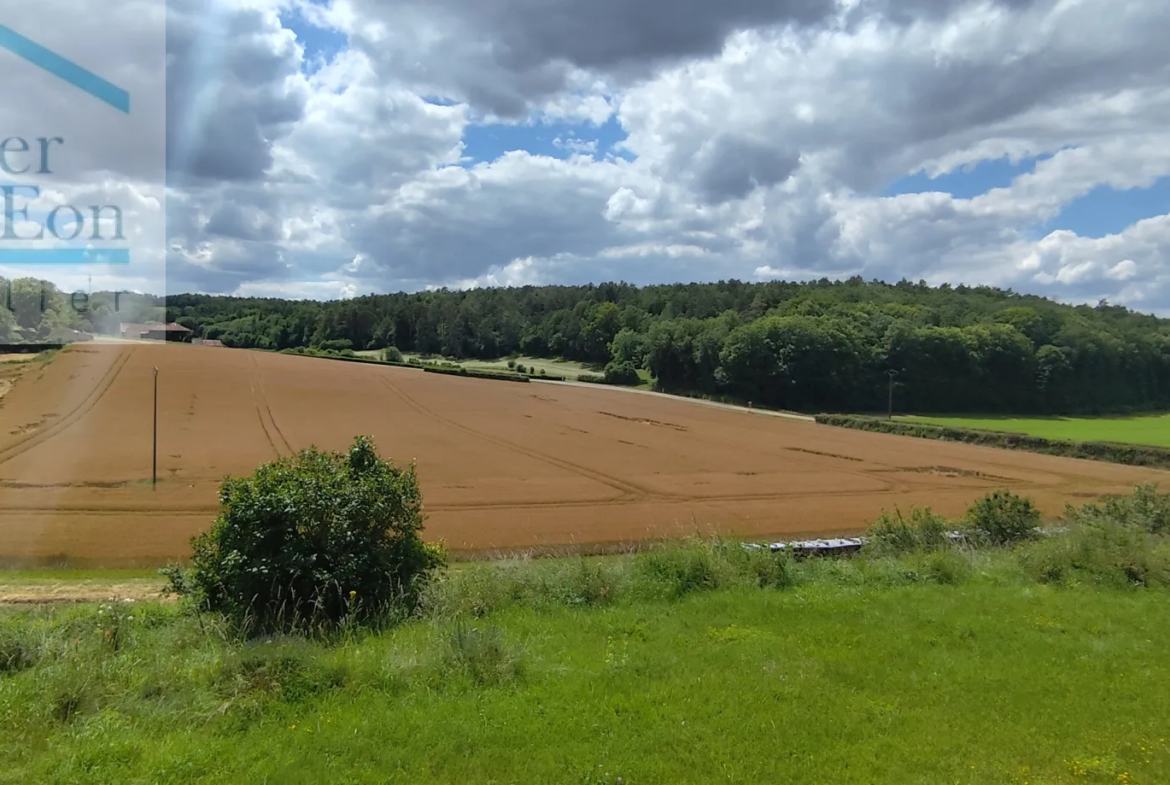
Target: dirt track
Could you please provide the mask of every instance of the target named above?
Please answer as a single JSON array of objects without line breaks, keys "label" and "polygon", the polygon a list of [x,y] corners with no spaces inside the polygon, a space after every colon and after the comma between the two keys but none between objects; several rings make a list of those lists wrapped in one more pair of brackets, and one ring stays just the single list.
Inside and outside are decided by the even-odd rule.
[{"label": "dirt track", "polygon": [[[838,429],[672,399],[577,386],[510,384],[353,363],[198,346],[96,346],[73,347],[46,365],[31,365],[0,404],[0,560],[69,557],[72,562],[106,566],[160,563],[185,554],[190,536],[206,527],[217,511],[218,484],[223,476],[248,474],[259,464],[306,446],[344,449],[359,432],[373,435],[383,453],[401,462],[417,459],[428,515],[427,535],[462,551],[557,545],[593,546],[712,529],[764,537],[854,532],[885,507],[929,504],[942,514],[959,514],[973,498],[995,487],[1009,487],[1032,496],[1045,511],[1058,514],[1066,503],[1129,490],[1135,483],[1169,478],[1164,472]],[[151,490],[151,372],[160,368],[159,486]]]}]

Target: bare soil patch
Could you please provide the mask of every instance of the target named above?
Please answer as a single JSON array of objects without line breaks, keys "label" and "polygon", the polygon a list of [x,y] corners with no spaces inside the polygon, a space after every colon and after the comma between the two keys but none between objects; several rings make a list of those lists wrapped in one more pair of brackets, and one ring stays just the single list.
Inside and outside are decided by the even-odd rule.
[{"label": "bare soil patch", "polygon": [[[65,352],[36,374],[25,374],[0,404],[0,558],[36,560],[60,556],[79,566],[159,565],[188,554],[189,537],[205,529],[217,513],[219,484],[225,475],[249,475],[259,464],[309,446],[344,450],[358,433],[373,435],[383,453],[401,463],[416,461],[428,512],[427,535],[462,553],[560,547],[596,550],[622,543],[710,530],[762,538],[855,533],[884,508],[914,504],[955,516],[981,494],[1002,486],[1031,496],[1044,511],[1058,515],[1067,502],[1129,492],[1137,482],[1167,482],[1168,472],[842,429],[655,395],[633,395],[597,386],[542,384],[537,400],[528,386],[313,358],[158,343],[90,346]],[[151,487],[152,368],[159,367],[158,486]]]}]

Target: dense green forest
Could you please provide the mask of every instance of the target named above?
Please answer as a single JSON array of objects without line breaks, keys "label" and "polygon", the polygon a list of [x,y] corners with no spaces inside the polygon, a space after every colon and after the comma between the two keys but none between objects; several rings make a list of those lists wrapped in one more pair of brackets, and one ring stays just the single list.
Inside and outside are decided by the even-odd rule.
[{"label": "dense green forest", "polygon": [[889,370],[897,370],[895,399],[898,410],[920,412],[1101,412],[1170,407],[1170,322],[1105,303],[1075,307],[988,287],[935,287],[905,281],[892,285],[855,278],[845,281],[685,284],[639,287],[618,283],[376,295],[326,303],[181,295],[168,298],[168,317],[229,346],[275,349],[298,347],[378,349],[393,345],[404,351],[489,360],[515,353],[596,363],[630,364],[650,370],[661,389],[725,395],[789,409],[820,411],[869,411],[885,409]]},{"label": "dense green forest", "polygon": [[[229,346],[278,350],[300,347],[363,350],[397,346],[401,351],[490,360],[514,354],[647,368],[664,390],[728,396],[767,405],[807,411],[884,411],[889,370],[896,371],[895,406],[902,412],[1101,413],[1170,407],[1170,321],[1107,304],[1072,306],[989,287],[934,287],[906,281],[890,284],[853,279],[843,281],[683,284],[640,287],[619,283],[377,295],[327,302],[182,294],[166,298],[166,317]],[[105,332],[118,321],[136,321],[157,301],[124,297],[116,310],[108,295],[95,295],[80,313],[55,289],[42,324],[34,324],[33,287],[18,280],[15,313],[0,312],[0,334],[16,323],[40,334],[49,322]]]}]

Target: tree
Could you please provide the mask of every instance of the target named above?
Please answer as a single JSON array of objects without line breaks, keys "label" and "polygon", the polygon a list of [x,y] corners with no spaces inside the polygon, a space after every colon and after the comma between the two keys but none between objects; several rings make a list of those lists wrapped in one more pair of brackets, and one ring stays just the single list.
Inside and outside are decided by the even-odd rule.
[{"label": "tree", "polygon": [[623,328],[615,336],[609,347],[609,352],[613,362],[620,363],[627,363],[636,368],[643,367],[646,359],[646,343],[644,337],[633,330],[628,328]]},{"label": "tree", "polygon": [[422,502],[414,465],[404,470],[379,457],[371,438],[357,437],[347,453],[321,452],[313,448],[259,467],[251,478],[228,478],[221,487],[221,512],[209,531],[194,538],[191,571],[170,570],[172,590],[195,599],[201,609],[225,614],[242,633],[291,632],[335,626],[347,620],[365,623],[389,611],[408,612],[415,606],[424,581],[442,562],[441,552],[422,543]]},{"label": "tree", "polygon": [[612,361],[604,368],[604,374],[605,382],[609,384],[634,386],[639,385],[641,381],[634,366],[629,361]]},{"label": "tree", "polygon": [[0,342],[12,342],[15,337],[15,331],[16,321],[11,312],[0,304]]}]

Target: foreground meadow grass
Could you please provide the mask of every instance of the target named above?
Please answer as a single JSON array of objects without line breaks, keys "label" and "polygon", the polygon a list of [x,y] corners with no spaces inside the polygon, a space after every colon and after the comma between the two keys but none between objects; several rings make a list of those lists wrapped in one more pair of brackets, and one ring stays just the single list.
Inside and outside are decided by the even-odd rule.
[{"label": "foreground meadow grass", "polygon": [[759,558],[734,564],[705,544],[658,556],[528,561],[462,568],[430,594],[425,618],[379,632],[343,634],[325,641],[266,640],[243,645],[225,634],[214,620],[187,615],[178,604],[54,607],[0,611],[0,782],[551,783],[1162,783],[1170,781],[1170,658],[1170,597],[1164,588],[1035,583],[1015,552],[994,550],[796,563]]},{"label": "foreground meadow grass", "polygon": [[1048,439],[1115,442],[1170,447],[1170,413],[1126,416],[1081,418],[1061,417],[1018,418],[991,415],[983,416],[903,416],[894,419],[959,428],[969,428],[1026,434]]}]

